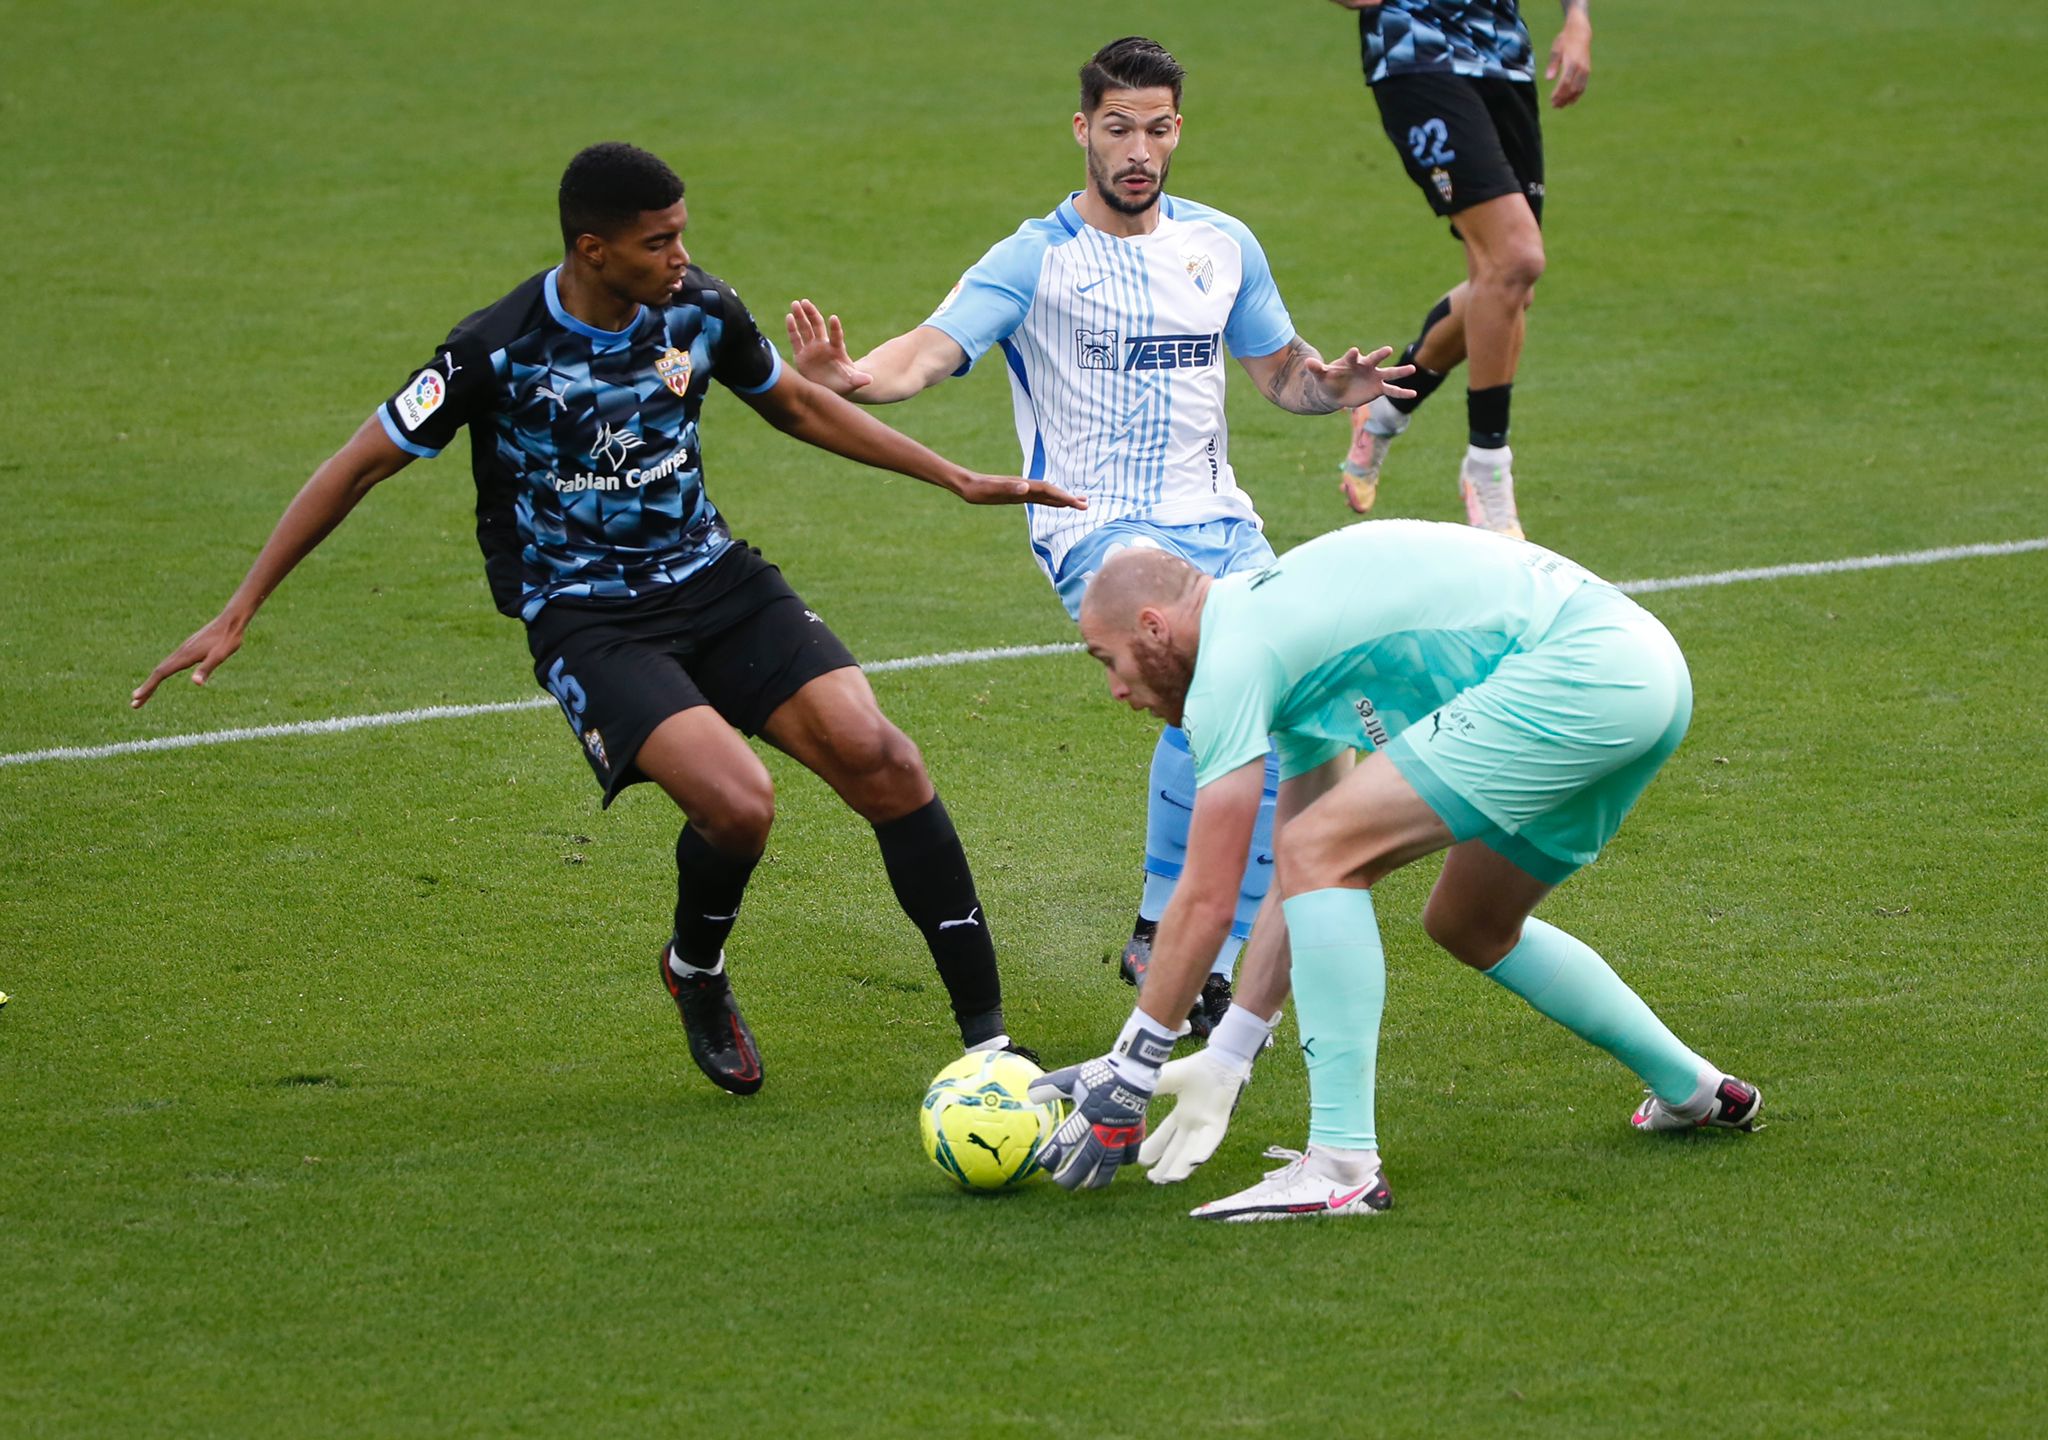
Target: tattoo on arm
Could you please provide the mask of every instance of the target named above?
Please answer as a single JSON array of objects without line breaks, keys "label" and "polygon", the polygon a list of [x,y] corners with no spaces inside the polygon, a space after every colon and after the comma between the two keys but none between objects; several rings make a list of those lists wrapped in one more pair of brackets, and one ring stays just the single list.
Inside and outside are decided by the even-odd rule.
[{"label": "tattoo on arm", "polygon": [[1277,405],[1296,414],[1316,414],[1329,413],[1341,407],[1318,378],[1308,371],[1306,361],[1318,353],[1298,336],[1289,343],[1265,388],[1266,396]]}]

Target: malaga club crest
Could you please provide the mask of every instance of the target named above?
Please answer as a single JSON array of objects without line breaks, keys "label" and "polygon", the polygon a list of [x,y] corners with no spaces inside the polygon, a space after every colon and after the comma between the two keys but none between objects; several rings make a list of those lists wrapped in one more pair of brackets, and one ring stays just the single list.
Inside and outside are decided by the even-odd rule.
[{"label": "malaga club crest", "polygon": [[1431,169],[1430,178],[1440,195],[1444,204],[1448,205],[1452,203],[1453,189],[1451,177],[1440,165]]},{"label": "malaga club crest", "polygon": [[586,747],[599,766],[609,771],[609,763],[601,733],[595,726],[584,731],[582,738]]},{"label": "malaga club crest", "polygon": [[692,375],[692,362],[689,354],[674,348],[670,348],[655,360],[656,373],[670,391],[680,398],[686,397]]},{"label": "malaga club crest", "polygon": [[1214,271],[1213,259],[1207,254],[1199,252],[1185,252],[1182,257],[1184,266],[1189,277],[1199,291],[1206,294],[1213,283]]}]

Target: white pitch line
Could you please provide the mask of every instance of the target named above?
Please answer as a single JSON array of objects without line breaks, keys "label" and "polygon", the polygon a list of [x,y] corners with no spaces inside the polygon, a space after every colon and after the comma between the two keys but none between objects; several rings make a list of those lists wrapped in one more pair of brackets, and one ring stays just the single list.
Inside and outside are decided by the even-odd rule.
[{"label": "white pitch line", "polygon": [[1627,593],[1636,594],[1726,585],[1755,580],[1767,580],[1939,563],[1960,559],[2010,555],[2048,549],[2048,537],[2014,541],[1981,543],[1852,558],[1723,571],[1689,576],[1618,582],[1616,587]]},{"label": "white pitch line", "polygon": [[1085,647],[1076,642],[986,648],[913,656],[862,664],[863,671],[870,674],[894,671],[946,667],[992,660],[1044,656],[1081,652]]},{"label": "white pitch line", "polygon": [[424,707],[403,711],[368,714],[177,735],[83,747],[60,747],[0,755],[0,766],[63,760],[93,760],[130,754],[172,750],[288,736],[329,734],[399,725],[433,719],[459,718],[549,707],[556,703],[547,695],[519,701]]},{"label": "white pitch line", "polygon": [[[287,736],[332,734],[413,723],[548,708],[555,702],[542,696],[520,701],[422,707],[408,710],[167,736],[93,746],[58,747],[0,755],[0,767],[46,762],[91,760]],[[1722,571],[1695,575],[1617,582],[1618,588],[1633,595],[1750,582],[1939,563],[1962,559],[2003,556],[2048,550],[2048,537],[1942,547],[1932,549]],[[1067,643],[994,647],[911,656],[869,663],[861,667],[869,674],[956,666],[995,660],[1081,653],[1083,645]]]}]

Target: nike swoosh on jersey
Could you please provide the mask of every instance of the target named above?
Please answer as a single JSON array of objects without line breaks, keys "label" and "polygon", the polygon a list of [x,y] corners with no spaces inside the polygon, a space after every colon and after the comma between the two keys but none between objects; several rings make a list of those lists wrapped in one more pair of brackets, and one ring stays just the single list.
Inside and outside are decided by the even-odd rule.
[{"label": "nike swoosh on jersey", "polygon": [[1084,294],[1105,283],[1111,277],[1105,276],[1100,276],[1086,284],[1076,284],[1076,294]]}]

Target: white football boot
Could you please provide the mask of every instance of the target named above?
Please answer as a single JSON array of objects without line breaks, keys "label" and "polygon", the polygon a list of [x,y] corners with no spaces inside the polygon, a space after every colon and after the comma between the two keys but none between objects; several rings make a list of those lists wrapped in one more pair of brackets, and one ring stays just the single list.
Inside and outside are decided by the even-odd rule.
[{"label": "white football boot", "polygon": [[1307,1154],[1282,1147],[1268,1148],[1265,1155],[1288,1162],[1268,1172],[1261,1182],[1239,1193],[1207,1203],[1189,1212],[1193,1218],[1241,1222],[1375,1215],[1391,1206],[1391,1193],[1377,1157],[1359,1180],[1335,1176],[1336,1166],[1311,1147]]},{"label": "white football boot", "polygon": [[1748,1083],[1724,1074],[1713,1093],[1698,1108],[1669,1105],[1651,1092],[1634,1112],[1630,1122],[1638,1129],[1672,1132],[1686,1132],[1709,1127],[1754,1131],[1762,1104],[1760,1091]]},{"label": "white football boot", "polygon": [[1461,467],[1459,485],[1470,525],[1521,540],[1525,538],[1516,507],[1511,470],[1512,452],[1506,447],[1492,450],[1469,447]]}]

